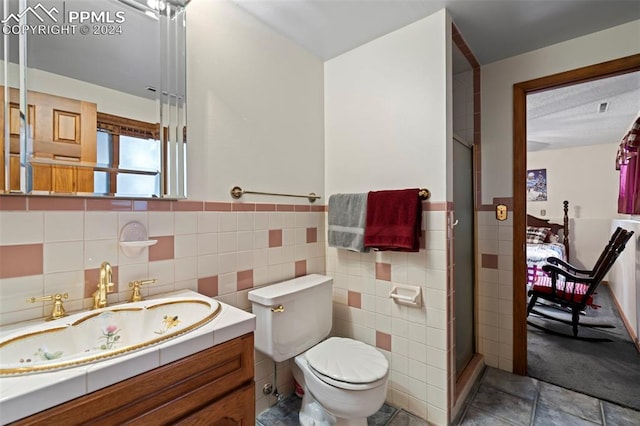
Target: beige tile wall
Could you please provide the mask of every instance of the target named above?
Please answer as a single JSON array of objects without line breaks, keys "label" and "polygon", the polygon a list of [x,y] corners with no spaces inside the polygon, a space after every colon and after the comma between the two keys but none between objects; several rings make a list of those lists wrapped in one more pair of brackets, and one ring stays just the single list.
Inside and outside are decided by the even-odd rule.
[{"label": "beige tile wall", "polygon": [[[353,338],[378,347],[390,361],[390,375],[387,401],[436,424],[447,424],[448,396],[449,388],[448,365],[451,348],[447,338],[447,330],[449,326],[448,295],[447,228],[447,210],[437,210],[435,204],[424,203],[425,209],[423,213],[424,247],[417,253],[385,252],[356,253],[328,247],[327,256],[327,274],[334,277],[334,327],[333,334]],[[423,305],[419,308],[397,305],[388,296],[395,284],[407,284],[421,287]]]},{"label": "beige tile wall", "polygon": [[[129,281],[157,277],[158,283],[141,288],[144,296],[182,289],[195,290],[242,309],[250,310],[247,294],[252,288],[310,273],[325,273],[325,206],[183,202],[133,202],[129,200],[87,200],[0,196],[0,325],[43,317],[51,313],[51,303],[27,304],[27,297],[69,292],[65,307],[69,312],[90,308],[90,295],[95,289],[100,265],[104,260],[112,263],[117,289],[108,297],[111,303],[126,301],[130,295]],[[157,239],[158,243],[133,258],[125,256],[118,244],[121,229],[130,221],[137,221],[146,226],[150,239]],[[256,352],[256,413],[274,403],[275,398],[262,395],[262,385],[274,382],[273,362]],[[284,394],[291,393],[293,388],[289,363],[279,363],[278,368],[278,390]]]},{"label": "beige tile wall", "polygon": [[512,305],[513,299],[512,254],[513,234],[512,229],[513,223],[511,215],[506,221],[497,221],[493,211],[480,211],[478,215],[478,247],[481,254],[478,258],[478,268],[480,272],[478,282],[478,291],[479,299],[477,303],[479,335],[478,344],[478,352],[484,355],[484,360],[487,365],[508,371],[512,371],[513,361],[512,347],[513,339],[513,318]]},{"label": "beige tile wall", "polygon": [[[109,297],[111,302],[125,301],[129,296],[128,281],[153,277],[158,279],[158,283],[142,289],[145,294],[155,294],[185,288],[197,290],[244,309],[248,308],[246,292],[253,287],[312,272],[324,272],[324,206],[314,206],[314,211],[308,206],[242,204],[240,208],[230,203],[160,202],[153,208],[137,206],[126,200],[100,200],[99,205],[74,206],[79,210],[63,210],[69,207],[61,200],[47,204],[43,199],[18,197],[26,202],[20,205],[2,196],[0,207],[0,325],[41,317],[47,314],[50,307],[46,302],[34,305],[26,302],[26,297],[47,295],[58,292],[68,292],[70,296],[65,305],[69,312],[89,307],[91,294],[95,289],[98,269],[103,261],[109,261],[114,268],[116,289]],[[127,257],[120,249],[118,243],[121,229],[133,220],[147,227],[149,238],[159,241],[135,257]]]},{"label": "beige tile wall", "polygon": [[[450,363],[453,347],[446,331],[452,326],[449,251],[451,246],[447,233],[450,208],[443,203],[423,203],[423,246],[418,253],[376,252],[361,254],[326,247],[325,206],[307,206],[190,202],[157,202],[141,204],[124,200],[76,203],[68,204],[24,197],[0,197],[0,323],[4,324],[46,316],[50,311],[50,303],[28,304],[25,298],[61,292],[70,293],[65,305],[69,311],[88,308],[101,262],[107,260],[113,265],[118,288],[110,297],[111,303],[127,300],[130,291],[126,283],[135,279],[158,278],[158,283],[143,289],[144,296],[180,289],[193,289],[243,309],[251,309],[246,295],[251,288],[310,273],[326,273],[334,278],[334,334],[354,338],[378,347],[388,358],[391,368],[387,401],[437,424],[446,424],[452,384]],[[134,220],[146,225],[150,237],[159,242],[135,258],[125,257],[118,245],[119,234],[123,226]],[[275,397],[262,394],[263,384],[274,382],[274,362],[256,352],[256,413],[275,403]],[[398,305],[388,298],[394,284],[409,284],[421,287],[423,307],[415,308]],[[277,386],[280,393],[287,394],[293,391],[290,361],[277,364]],[[500,339],[506,331],[496,326],[495,332],[484,338],[486,344],[498,351],[496,363],[500,363]],[[493,246],[485,245],[483,253],[501,253],[496,242]],[[492,269],[482,269],[483,282],[491,283]],[[486,312],[499,311],[499,305],[492,298]],[[498,231],[487,226],[485,232],[497,235]]]}]

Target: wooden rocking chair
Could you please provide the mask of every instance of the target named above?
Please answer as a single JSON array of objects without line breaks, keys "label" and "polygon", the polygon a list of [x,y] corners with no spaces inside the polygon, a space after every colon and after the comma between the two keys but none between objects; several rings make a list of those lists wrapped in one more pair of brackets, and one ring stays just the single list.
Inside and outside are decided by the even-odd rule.
[{"label": "wooden rocking chair", "polygon": [[609,241],[604,248],[594,266],[592,270],[586,270],[577,268],[565,261],[556,257],[550,257],[546,259],[547,263],[561,267],[573,274],[578,274],[582,275],[593,276],[595,272],[600,266],[605,259],[609,251],[612,246],[620,236],[622,232],[627,232],[622,228],[618,226],[612,234]]},{"label": "wooden rocking chair", "polygon": [[[581,270],[565,262],[560,266],[556,264],[546,264],[542,268],[548,275],[539,277],[527,294],[531,297],[527,309],[527,316],[534,313],[545,318],[568,324],[572,326],[573,335],[557,332],[529,321],[527,324],[553,334],[589,341],[611,341],[611,339],[601,338],[579,337],[578,333],[580,314],[587,306],[593,304],[593,295],[598,286],[625,247],[634,232],[620,228],[613,233],[609,244],[605,248],[592,270]],[[534,309],[536,303],[539,298],[566,308],[571,312],[571,321],[566,320],[540,312]],[[587,327],[606,328],[613,328],[608,324],[581,324]]]}]

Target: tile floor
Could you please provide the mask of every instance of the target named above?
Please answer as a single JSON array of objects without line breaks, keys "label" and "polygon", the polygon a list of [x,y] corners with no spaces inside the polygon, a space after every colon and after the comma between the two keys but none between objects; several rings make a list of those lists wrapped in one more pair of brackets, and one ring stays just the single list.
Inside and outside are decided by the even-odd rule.
[{"label": "tile floor", "polygon": [[[531,426],[591,426],[595,425],[610,426],[640,426],[640,412],[620,406],[528,377],[519,376],[491,367],[487,367],[471,392],[460,414],[460,420],[453,423],[460,426],[512,426],[516,425]],[[286,398],[279,404],[261,413],[256,420],[256,426],[299,426],[298,415],[301,399],[294,395]],[[405,411],[385,404],[376,414],[368,419],[368,426],[427,426],[426,422]]]},{"label": "tile floor", "polygon": [[[262,412],[256,420],[256,426],[299,426],[298,413],[302,399],[295,395],[291,395],[282,400],[280,403]],[[367,419],[368,426],[427,426],[425,421],[407,412],[393,407],[385,403],[378,412]]]},{"label": "tile floor", "polygon": [[479,425],[495,426],[510,425],[541,426],[571,426],[575,425],[632,426],[640,425],[640,412],[620,406],[525,376],[518,376],[495,368],[487,367],[472,391],[462,411],[461,419],[457,424],[462,426]]}]

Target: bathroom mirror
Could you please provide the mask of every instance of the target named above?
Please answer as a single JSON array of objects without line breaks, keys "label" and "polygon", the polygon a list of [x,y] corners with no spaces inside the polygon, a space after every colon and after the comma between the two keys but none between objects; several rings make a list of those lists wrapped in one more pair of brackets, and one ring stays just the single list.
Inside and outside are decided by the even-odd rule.
[{"label": "bathroom mirror", "polygon": [[185,62],[186,0],[4,0],[1,23],[4,41],[0,47],[2,89],[1,93],[0,120],[2,124],[0,170],[0,194],[69,195],[112,197],[186,198],[186,66]]}]

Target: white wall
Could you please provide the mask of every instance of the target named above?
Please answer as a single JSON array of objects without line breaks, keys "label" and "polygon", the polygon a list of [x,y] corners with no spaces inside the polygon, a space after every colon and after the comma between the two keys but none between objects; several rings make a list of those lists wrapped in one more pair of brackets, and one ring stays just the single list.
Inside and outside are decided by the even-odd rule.
[{"label": "white wall", "polygon": [[470,144],[474,142],[474,129],[473,125],[474,113],[474,107],[473,103],[474,99],[473,86],[473,70],[462,72],[453,75],[453,131],[455,135]]},{"label": "white wall", "polygon": [[[513,195],[512,180],[513,160],[513,84],[565,71],[639,53],[640,49],[640,19],[632,22],[483,66],[481,70],[482,114],[482,204],[491,204],[494,197],[509,197]],[[482,254],[498,255],[498,270],[482,268],[480,272],[480,293],[484,293],[479,304],[480,340],[486,363],[510,371],[512,367],[513,342],[512,289],[512,228],[498,225],[492,212],[482,212],[479,216]],[[491,353],[485,352],[488,347]]]},{"label": "white wall", "polygon": [[[40,70],[29,68],[27,75],[27,85],[29,90],[80,100],[96,103],[98,111],[138,120],[155,123],[159,121],[159,105],[156,101],[129,94],[79,80]],[[8,75],[9,87],[19,87],[18,74],[18,65],[10,62]],[[0,70],[5,65],[0,60]],[[4,71],[0,74],[4,77]]]},{"label": "white wall", "polygon": [[562,200],[569,200],[569,217],[574,218],[603,218],[610,219],[617,216],[618,181],[619,173],[615,168],[615,161],[618,143],[611,143],[571,148],[539,151],[527,153],[527,169],[547,168],[548,201],[527,202],[527,212],[533,215],[540,216],[540,210],[545,209],[547,218],[562,218],[563,214]]},{"label": "white wall", "polygon": [[482,170],[486,172],[482,176],[482,204],[491,204],[493,197],[512,196],[512,166],[513,84],[569,70],[635,54],[640,53],[640,19],[622,25],[486,65],[482,67]]},{"label": "white wall", "polygon": [[562,223],[563,215],[563,200],[569,200],[569,206],[571,257],[570,261],[578,266],[591,268],[600,254],[610,234],[611,220],[618,217],[617,208],[619,173],[614,167],[618,143],[612,143],[572,148],[531,152],[527,153],[527,169],[547,168],[548,201],[527,202],[527,213],[541,218],[541,210],[547,210],[544,218],[556,223]]},{"label": "white wall", "polygon": [[327,174],[326,179],[327,195],[337,192],[362,192],[371,190],[413,187],[428,187],[432,193],[432,201],[446,201],[446,161],[447,119],[446,115],[447,77],[447,44],[444,39],[443,18],[446,14],[442,11],[436,14],[384,36],[325,63],[325,133]]},{"label": "white wall", "polygon": [[[432,192],[431,202],[447,201],[447,179],[451,132],[451,21],[442,9],[431,16],[372,41],[325,63],[325,108],[326,194],[415,187],[428,187]],[[334,277],[334,334],[352,337],[378,347],[390,360],[390,374],[387,401],[426,419],[432,424],[447,424],[452,388],[448,359],[452,353],[447,337],[449,324],[447,274],[447,212],[444,206],[423,212],[426,247],[417,253],[382,252],[353,253],[333,248],[327,249],[327,273]],[[424,306],[417,308],[396,305],[388,296],[395,284],[419,285],[424,295]],[[389,268],[389,277],[378,273],[378,268]],[[384,344],[384,336],[391,341]]]},{"label": "white wall", "polygon": [[[236,184],[246,190],[282,193],[303,194],[314,192],[323,198],[318,204],[324,204],[323,62],[275,32],[229,1],[192,0],[187,7],[187,97],[188,151],[188,196],[190,200],[232,201],[228,191]],[[244,259],[255,263],[276,262],[278,258],[298,261],[313,253],[322,256],[307,265],[306,273],[324,273],[324,226],[318,230],[319,251],[310,249],[305,255],[303,246],[293,251],[288,247],[238,259],[238,265]],[[273,361],[256,352],[256,414],[275,403],[274,396],[265,397],[261,391],[263,385],[273,381]],[[273,228],[288,228],[294,224],[303,224],[304,220],[294,216],[278,218],[278,213],[268,211],[266,217],[256,212],[255,225]],[[247,194],[239,202],[257,203],[310,204],[307,199],[251,195]],[[284,394],[292,392],[292,378],[288,362],[278,363],[278,389]],[[293,277],[294,270],[288,267],[268,274],[265,284]],[[285,230],[286,242],[304,240],[304,233]],[[248,241],[246,232],[238,232],[238,246]],[[226,267],[228,260],[220,260],[220,268]],[[324,221],[324,212],[314,214]],[[264,236],[255,238],[255,245],[263,240]]]},{"label": "white wall", "polygon": [[630,330],[631,337],[639,348],[640,342],[637,335],[640,331],[640,288],[637,284],[640,280],[640,241],[640,222],[636,220],[613,220],[611,223],[611,232],[618,226],[630,231],[634,231],[635,235],[631,237],[624,250],[614,264],[608,275],[609,284],[615,298],[622,311],[621,313],[624,317]]},{"label": "white wall", "polygon": [[[189,198],[223,201],[230,200],[229,191],[236,184],[247,190],[301,194],[315,193],[324,195],[323,102],[323,62],[273,31],[229,1],[193,0],[188,6],[187,50],[189,158]],[[247,202],[280,202],[308,204],[306,199],[282,199],[252,195],[242,198]]]}]

